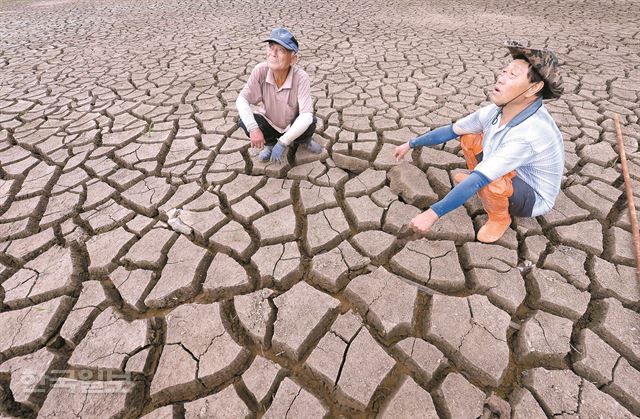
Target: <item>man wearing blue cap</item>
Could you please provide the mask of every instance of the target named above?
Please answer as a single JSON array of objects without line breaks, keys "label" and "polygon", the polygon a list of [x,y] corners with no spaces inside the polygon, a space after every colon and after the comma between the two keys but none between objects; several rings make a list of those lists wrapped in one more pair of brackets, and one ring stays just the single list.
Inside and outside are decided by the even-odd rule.
[{"label": "man wearing blue cap", "polygon": [[[236,103],[240,118],[240,126],[250,138],[252,147],[260,149],[259,160],[266,161],[281,162],[287,147],[293,143],[301,144],[314,153],[321,153],[322,147],[311,139],[316,127],[316,120],[313,114],[313,105],[310,92],[310,81],[306,72],[294,64],[297,64],[299,47],[298,42],[291,32],[285,28],[275,28],[266,40],[266,62],[259,63],[252,71],[250,77],[238,96]],[[254,114],[250,105],[262,104],[259,111]]]}]

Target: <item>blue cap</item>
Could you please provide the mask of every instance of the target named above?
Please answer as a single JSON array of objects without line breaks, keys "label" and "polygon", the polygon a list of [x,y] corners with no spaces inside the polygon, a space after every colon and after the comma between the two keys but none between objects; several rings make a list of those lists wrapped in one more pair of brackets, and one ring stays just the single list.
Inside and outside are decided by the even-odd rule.
[{"label": "blue cap", "polygon": [[297,53],[299,49],[298,42],[291,32],[285,28],[277,28],[272,30],[270,34],[268,39],[264,40],[264,42],[275,42],[279,44],[288,50],[292,51]]}]

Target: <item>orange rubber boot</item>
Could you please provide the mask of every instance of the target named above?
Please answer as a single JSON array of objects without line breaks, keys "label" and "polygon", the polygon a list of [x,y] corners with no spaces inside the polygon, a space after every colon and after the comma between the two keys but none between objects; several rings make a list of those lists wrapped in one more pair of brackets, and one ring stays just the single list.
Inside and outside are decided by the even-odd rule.
[{"label": "orange rubber boot", "polygon": [[[509,197],[513,194],[512,179],[515,175],[515,171],[513,171],[497,179],[479,191],[478,195],[482,202],[484,208],[488,215],[488,221],[479,231],[477,237],[478,240],[485,243],[492,243],[500,239],[509,227],[511,222],[511,218],[508,211],[509,207]],[[468,134],[460,136],[461,146],[468,169],[473,170],[478,164],[477,155],[483,152],[483,134]],[[470,174],[461,172],[454,175],[454,181],[459,184],[467,178]]]},{"label": "orange rubber boot", "polygon": [[466,134],[461,136],[460,137],[460,142],[464,157],[468,167],[471,171],[478,165],[477,155],[483,152],[483,134]]},{"label": "orange rubber boot", "polygon": [[477,235],[478,241],[485,243],[492,243],[500,239],[509,227],[511,222],[511,218],[509,214],[509,198],[513,193],[512,179],[515,175],[515,171],[513,171],[495,180],[478,192],[478,195],[482,202],[484,208],[488,215],[488,221],[479,231]]}]

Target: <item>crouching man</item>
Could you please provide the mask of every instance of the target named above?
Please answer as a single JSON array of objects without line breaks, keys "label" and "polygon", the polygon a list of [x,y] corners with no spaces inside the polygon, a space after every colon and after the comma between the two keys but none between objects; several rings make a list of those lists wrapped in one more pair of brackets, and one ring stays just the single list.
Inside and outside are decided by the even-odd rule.
[{"label": "crouching man", "polygon": [[445,197],[430,208],[412,219],[410,226],[414,231],[423,233],[429,230],[438,218],[458,207],[477,193],[488,216],[488,221],[478,232],[477,239],[488,244],[497,241],[509,227],[512,215],[522,217],[534,217],[550,211],[559,192],[564,166],[564,146],[561,134],[556,124],[544,106],[543,99],[559,98],[563,91],[562,81],[556,56],[551,50],[528,48],[511,41],[505,44],[513,59],[502,71],[490,95],[491,104],[461,119],[454,124],[436,129],[397,147],[394,153],[398,161],[412,148],[443,143],[460,136],[461,147],[470,173],[458,173],[454,179],[457,184]]},{"label": "crouching man", "polygon": [[[259,160],[279,162],[286,156],[285,151],[288,146],[294,143],[303,145],[313,153],[322,153],[322,147],[311,139],[316,127],[316,119],[313,114],[313,105],[310,93],[310,81],[306,72],[295,65],[298,59],[299,44],[291,32],[283,27],[272,30],[266,41],[266,61],[259,64],[253,69],[247,82],[237,98],[236,103],[240,118],[240,126],[250,138],[252,147],[260,149]],[[257,113],[253,113],[250,105],[256,105],[261,102],[261,108]]]}]

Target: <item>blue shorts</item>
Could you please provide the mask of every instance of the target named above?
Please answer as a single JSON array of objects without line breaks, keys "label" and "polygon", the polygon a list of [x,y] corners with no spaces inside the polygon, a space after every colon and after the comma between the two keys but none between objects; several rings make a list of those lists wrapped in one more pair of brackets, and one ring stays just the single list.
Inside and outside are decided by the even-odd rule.
[{"label": "blue shorts", "polygon": [[536,194],[532,187],[518,177],[516,176],[512,178],[513,193],[509,200],[509,213],[514,216],[525,217],[531,217],[536,199]]}]

